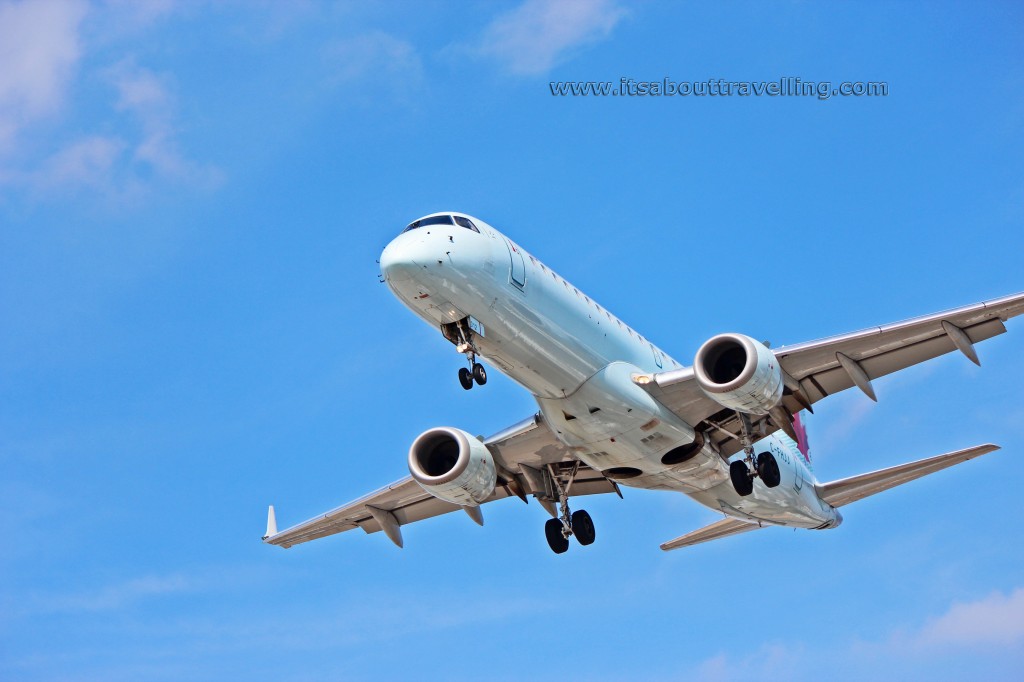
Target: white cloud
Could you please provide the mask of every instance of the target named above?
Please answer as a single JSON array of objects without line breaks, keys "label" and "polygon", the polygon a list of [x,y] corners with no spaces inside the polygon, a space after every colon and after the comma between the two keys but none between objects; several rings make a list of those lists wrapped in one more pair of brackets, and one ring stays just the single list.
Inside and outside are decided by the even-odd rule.
[{"label": "white cloud", "polygon": [[125,60],[112,67],[107,74],[117,93],[116,109],[133,117],[141,128],[141,137],[133,147],[132,156],[134,161],[147,166],[160,177],[202,186],[216,185],[220,179],[220,173],[213,169],[203,167],[185,158],[177,141],[176,102],[163,78],[148,70],[137,66],[130,60]]},{"label": "white cloud", "polygon": [[366,88],[381,89],[390,89],[398,94],[420,86],[423,78],[422,59],[411,44],[384,32],[374,31],[366,34],[347,39],[335,41],[326,46],[323,53],[330,73],[328,79],[332,85],[359,83]]},{"label": "white cloud", "polygon": [[[75,74],[86,63],[84,45],[95,45],[103,26],[130,24],[140,30],[171,11],[173,4],[164,0],[149,2],[109,2],[93,10],[80,0],[55,0],[35,2],[0,2],[0,184],[29,190],[50,198],[56,189],[74,190],[89,189],[104,197],[121,201],[136,196],[155,181],[170,181],[198,187],[211,187],[220,184],[221,172],[189,160],[181,149],[176,103],[167,77],[137,66],[130,57],[97,72],[85,72],[76,85]],[[77,112],[71,105],[90,99],[107,102],[99,123],[82,124],[72,118]],[[88,12],[96,21],[82,22]],[[118,133],[100,132],[110,130],[117,123]]]},{"label": "white cloud", "polygon": [[697,668],[694,674],[685,676],[708,682],[723,682],[729,680],[795,679],[797,663],[801,657],[801,652],[792,650],[780,644],[766,644],[753,651],[738,657],[721,653],[702,662]]},{"label": "white cloud", "polygon": [[113,137],[87,136],[71,144],[48,159],[43,170],[37,177],[37,184],[48,185],[101,186],[110,175],[114,166],[126,145],[122,140]]},{"label": "white cloud", "polygon": [[190,591],[195,588],[181,575],[169,575],[167,576],[145,576],[91,591],[61,595],[50,595],[32,600],[29,611],[47,613],[68,613],[117,610],[142,599]]},{"label": "white cloud", "polygon": [[125,118],[117,135],[84,134],[65,143],[31,169],[0,173],[0,182],[24,186],[48,196],[55,190],[94,190],[107,199],[120,203],[130,202],[144,195],[152,181],[168,181],[204,188],[214,187],[221,182],[221,173],[215,168],[204,166],[189,159],[182,153],[178,139],[176,101],[164,78],[126,59],[101,72],[101,82],[112,88],[108,120],[122,114]]},{"label": "white cloud", "polygon": [[[813,426],[809,427],[809,437],[812,454],[821,453],[827,458],[828,454],[842,448],[845,444],[858,430],[861,425],[874,409],[877,403],[872,401],[857,389],[852,389],[834,397],[835,402],[828,409],[837,416],[826,421],[819,437],[815,437]],[[815,424],[814,420],[805,418],[811,425]]]},{"label": "white cloud", "polygon": [[24,126],[58,111],[66,98],[67,88],[81,54],[79,35],[79,26],[87,11],[85,3],[74,0],[54,0],[35,2],[0,2],[0,120],[0,153],[8,151]]},{"label": "white cloud", "polygon": [[499,60],[512,74],[531,75],[544,73],[570,56],[577,49],[607,38],[626,13],[612,0],[526,0],[523,4],[497,18],[485,28],[482,37],[471,52]]},{"label": "white cloud", "polygon": [[1020,646],[1024,643],[1024,588],[1018,588],[1008,595],[996,592],[980,600],[966,603],[956,603],[942,616],[926,624],[913,639],[919,646],[932,647],[965,646],[997,647]]}]

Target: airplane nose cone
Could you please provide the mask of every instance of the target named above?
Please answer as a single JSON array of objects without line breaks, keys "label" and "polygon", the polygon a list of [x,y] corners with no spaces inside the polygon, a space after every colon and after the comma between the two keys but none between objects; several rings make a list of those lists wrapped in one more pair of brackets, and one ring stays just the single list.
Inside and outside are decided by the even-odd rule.
[{"label": "airplane nose cone", "polygon": [[417,241],[403,235],[391,242],[383,251],[380,258],[381,271],[385,278],[392,282],[400,282],[410,279],[419,267],[415,260]]}]

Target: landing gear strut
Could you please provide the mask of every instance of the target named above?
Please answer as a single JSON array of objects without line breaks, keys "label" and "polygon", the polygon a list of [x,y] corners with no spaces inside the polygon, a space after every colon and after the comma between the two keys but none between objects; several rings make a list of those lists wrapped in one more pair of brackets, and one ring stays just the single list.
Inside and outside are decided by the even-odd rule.
[{"label": "landing gear strut", "polygon": [[745,455],[744,459],[733,461],[730,465],[730,478],[737,494],[744,497],[750,495],[753,490],[753,478],[759,475],[759,471],[755,466],[753,445],[754,439],[753,427],[749,415],[742,412],[737,412],[740,422],[741,430],[740,439]]},{"label": "landing gear strut", "polygon": [[739,411],[741,430],[740,439],[745,455],[744,459],[733,461],[730,465],[730,478],[736,492],[741,496],[749,496],[753,490],[753,480],[756,476],[761,478],[766,487],[771,488],[777,487],[781,481],[781,472],[775,456],[769,452],[763,452],[757,455],[755,460],[753,444],[755,434],[749,416]]},{"label": "landing gear strut", "polygon": [[568,550],[570,536],[575,536],[578,542],[584,546],[592,544],[596,538],[596,530],[592,519],[587,511],[581,510],[571,513],[568,502],[570,489],[579,468],[579,462],[576,462],[564,486],[553,470],[552,466],[548,464],[548,472],[558,495],[559,517],[547,520],[545,524],[545,536],[551,549],[558,555]]},{"label": "landing gear strut", "polygon": [[[470,339],[470,332],[463,319],[447,327],[454,327],[456,347],[458,352],[466,355],[470,368],[460,368],[458,375],[460,383],[465,390],[471,389],[475,383],[482,386],[486,384],[487,378],[486,368],[476,361],[477,352]],[[447,337],[451,331],[445,331]]]}]

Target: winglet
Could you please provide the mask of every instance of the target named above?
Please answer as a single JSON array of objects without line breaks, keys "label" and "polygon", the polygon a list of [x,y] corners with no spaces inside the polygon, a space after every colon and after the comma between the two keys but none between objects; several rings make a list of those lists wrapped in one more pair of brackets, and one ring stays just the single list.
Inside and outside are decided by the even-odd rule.
[{"label": "winglet", "polygon": [[267,526],[266,533],[263,539],[270,537],[278,533],[274,506],[270,504],[268,511]]}]

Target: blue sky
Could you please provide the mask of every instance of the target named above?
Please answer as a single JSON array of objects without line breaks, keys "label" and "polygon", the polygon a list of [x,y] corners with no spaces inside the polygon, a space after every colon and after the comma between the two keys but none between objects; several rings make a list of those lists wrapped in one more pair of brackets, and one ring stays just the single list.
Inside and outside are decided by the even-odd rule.
[{"label": "blue sky", "polygon": [[[878,405],[853,392],[824,401],[810,425],[817,476],[825,481],[991,440],[1004,450],[847,508],[843,528],[825,533],[767,530],[684,551],[663,554],[657,544],[717,518],[681,495],[626,490],[625,499],[586,499],[599,531],[596,545],[555,557],[543,541],[541,507],[510,500],[486,507],[483,530],[459,514],[408,527],[401,552],[381,536],[350,533],[284,551],[259,543],[268,502],[287,526],[405,475],[405,453],[418,433],[441,424],[489,434],[532,413],[532,398],[495,371],[486,389],[464,392],[454,378],[461,359],[441,336],[404,309],[377,280],[378,253],[409,220],[437,210],[463,210],[497,226],[682,362],[713,333],[738,330],[780,346],[1024,291],[1024,52],[1016,3],[562,3],[496,3],[0,3],[0,529],[0,678],[14,680],[631,679],[1014,679],[1024,664],[1024,551],[1015,526],[1024,512],[1017,473],[1024,444],[1024,322],[979,347],[982,368],[954,355],[877,382]],[[775,80],[786,75],[817,81],[886,81],[889,96],[831,99],[764,97],[558,98],[549,93],[553,80]]]}]

